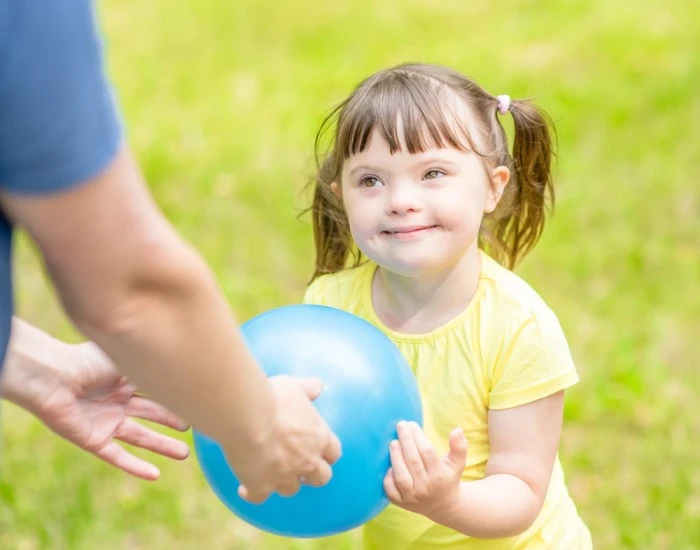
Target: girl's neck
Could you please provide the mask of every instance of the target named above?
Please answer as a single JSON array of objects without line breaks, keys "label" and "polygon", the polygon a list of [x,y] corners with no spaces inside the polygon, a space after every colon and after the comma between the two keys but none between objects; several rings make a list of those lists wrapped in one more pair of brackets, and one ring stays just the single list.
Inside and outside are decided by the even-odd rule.
[{"label": "girl's neck", "polygon": [[481,259],[478,247],[474,244],[459,261],[449,269],[428,277],[406,277],[388,271],[380,267],[376,272],[372,285],[372,300],[376,315],[391,330],[408,334],[420,334],[429,332],[438,328],[457,316],[467,307],[475,293],[479,282],[481,267]]}]

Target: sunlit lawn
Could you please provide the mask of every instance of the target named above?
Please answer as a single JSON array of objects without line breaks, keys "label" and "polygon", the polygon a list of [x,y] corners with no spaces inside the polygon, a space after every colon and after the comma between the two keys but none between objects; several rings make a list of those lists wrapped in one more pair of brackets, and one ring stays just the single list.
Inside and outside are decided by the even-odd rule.
[{"label": "sunlit lawn", "polygon": [[[299,301],[313,262],[309,221],[295,219],[305,202],[301,190],[311,171],[314,132],[324,113],[360,79],[380,67],[411,60],[447,63],[473,75],[492,92],[535,97],[556,119],[559,133],[558,210],[540,245],[519,271],[559,313],[583,379],[569,394],[561,452],[569,487],[600,548],[679,549],[700,548],[700,398],[700,190],[695,173],[700,159],[700,51],[698,3],[688,1],[620,2],[396,2],[196,2],[110,0],[100,3],[106,26],[111,73],[119,91],[131,141],[165,214],[207,259],[241,320],[274,306]],[[183,464],[161,462],[163,480],[151,484],[133,480],[58,440],[23,412],[5,405],[0,488],[0,548],[11,550],[334,548],[352,549],[352,537],[307,543],[263,536],[234,519],[207,487],[194,458]],[[55,334],[76,339],[45,284],[36,257],[22,239],[17,270],[19,313]]]}]

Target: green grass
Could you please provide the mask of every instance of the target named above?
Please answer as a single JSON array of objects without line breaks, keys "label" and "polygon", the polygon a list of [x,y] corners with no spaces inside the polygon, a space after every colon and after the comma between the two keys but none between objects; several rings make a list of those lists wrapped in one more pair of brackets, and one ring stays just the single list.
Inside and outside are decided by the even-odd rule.
[{"label": "green grass", "polygon": [[[159,204],[185,237],[204,254],[241,320],[274,306],[299,301],[313,262],[310,226],[295,219],[305,200],[300,191],[311,171],[313,134],[324,113],[360,79],[380,67],[410,60],[446,63],[473,75],[491,92],[535,97],[556,119],[559,133],[558,210],[541,243],[519,271],[558,312],[578,364],[583,382],[569,393],[561,451],[569,487],[600,549],[700,549],[700,429],[695,419],[700,415],[700,189],[695,172],[700,154],[700,44],[698,38],[700,7],[689,0],[634,2],[573,1],[465,2],[461,0],[393,2],[254,2],[109,0],[102,2],[111,72],[119,91],[131,140]],[[207,488],[195,460],[177,465],[161,461],[163,480],[151,484],[132,480],[54,437],[25,413],[5,404],[0,489],[0,548],[14,550],[160,549],[352,549],[352,536],[308,543],[265,537],[234,519]],[[31,247],[21,238],[17,270],[19,314],[68,340],[77,338],[57,307]]]}]

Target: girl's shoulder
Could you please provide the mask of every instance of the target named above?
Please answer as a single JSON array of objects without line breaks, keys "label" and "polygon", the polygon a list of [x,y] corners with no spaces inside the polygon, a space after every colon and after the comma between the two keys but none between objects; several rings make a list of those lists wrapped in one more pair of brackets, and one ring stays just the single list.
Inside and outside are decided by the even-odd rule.
[{"label": "girl's shoulder", "polygon": [[554,393],[577,383],[578,377],[567,339],[556,315],[541,296],[524,280],[486,256],[482,266],[483,300],[479,325],[479,344],[485,368],[484,372],[488,381],[490,408],[499,409],[515,407]]},{"label": "girl's shoulder", "polygon": [[482,300],[484,300],[489,309],[496,310],[509,318],[551,318],[554,314],[550,307],[539,293],[525,280],[510,270],[504,267],[486,253],[482,251],[481,285],[483,285]]}]

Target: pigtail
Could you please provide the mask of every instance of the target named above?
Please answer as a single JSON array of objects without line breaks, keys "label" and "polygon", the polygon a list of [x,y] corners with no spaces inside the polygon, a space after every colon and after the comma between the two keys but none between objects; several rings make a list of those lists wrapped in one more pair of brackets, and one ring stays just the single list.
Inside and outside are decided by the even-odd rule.
[{"label": "pigtail", "polygon": [[[551,169],[553,150],[553,139],[554,127],[548,115],[543,111],[527,101],[515,101],[509,107],[514,123],[514,138],[511,168],[511,183],[506,187],[507,192],[496,213],[495,227],[491,230],[495,233],[495,239],[505,254],[509,268],[513,269],[535,245],[541,236],[547,212],[553,210],[555,200]],[[498,210],[507,215],[498,216]]]},{"label": "pigtail", "polygon": [[351,247],[352,239],[346,214],[340,197],[332,190],[331,185],[336,179],[337,167],[333,155],[329,155],[321,164],[314,182],[314,193],[311,208],[316,255],[315,268],[311,281],[324,274],[337,272],[345,268],[349,256],[353,251]]}]

